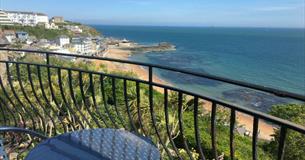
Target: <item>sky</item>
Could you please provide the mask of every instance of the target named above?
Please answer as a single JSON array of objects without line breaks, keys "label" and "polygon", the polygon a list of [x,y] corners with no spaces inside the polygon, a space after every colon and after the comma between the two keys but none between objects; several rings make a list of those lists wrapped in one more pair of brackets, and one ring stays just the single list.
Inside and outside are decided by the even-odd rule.
[{"label": "sky", "polygon": [[63,16],[65,19],[90,24],[117,25],[139,25],[162,26],[201,26],[246,27],[274,27],[305,28],[305,0],[1,0],[1,9],[8,10],[44,12],[50,16]]}]

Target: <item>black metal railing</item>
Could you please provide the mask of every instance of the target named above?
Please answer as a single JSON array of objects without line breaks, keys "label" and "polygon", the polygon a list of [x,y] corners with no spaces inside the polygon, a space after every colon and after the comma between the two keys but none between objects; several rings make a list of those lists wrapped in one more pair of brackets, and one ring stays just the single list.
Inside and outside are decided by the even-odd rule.
[{"label": "black metal railing", "polygon": [[[218,111],[220,107],[229,112],[228,126],[229,146],[229,155],[222,155],[235,160],[235,153],[238,149],[235,145],[236,137],[237,113],[243,113],[253,118],[253,129],[251,141],[251,151],[252,159],[258,159],[260,154],[258,148],[259,123],[263,121],[278,126],[280,133],[278,145],[278,154],[277,159],[283,159],[284,155],[286,134],[288,129],[305,135],[305,127],[267,114],[201,94],[193,93],[171,85],[167,85],[154,82],[154,71],[159,69],[222,82],[265,92],[279,96],[305,102],[305,96],[229,79],[206,74],[196,73],[169,67],[138,62],[107,58],[29,50],[11,49],[1,48],[0,54],[7,55],[8,59],[0,61],[0,66],[3,70],[0,80],[0,103],[1,113],[0,126],[11,126],[33,130],[39,133],[38,138],[49,137],[75,130],[90,128],[122,128],[151,138],[160,149],[164,159],[206,159],[210,158],[221,159],[221,151],[217,147],[217,142],[221,141],[223,137],[218,137]],[[142,79],[122,73],[123,74],[110,73],[105,70],[92,68],[85,65],[68,65],[72,57],[78,63],[93,65],[91,61],[100,61],[142,66],[148,70],[148,79]],[[18,138],[13,134],[23,132],[15,128],[0,129],[5,139],[10,139],[9,145],[14,146],[13,142],[20,144],[28,140],[28,147],[32,147],[35,143],[33,138]],[[202,140],[202,133],[207,131],[210,135],[209,148]],[[206,113],[203,107],[202,102],[211,102],[210,112]],[[32,59],[26,59],[19,55],[33,55]],[[24,132],[28,134],[38,137],[36,133]],[[208,117],[208,124],[204,123],[206,116]],[[57,61],[66,58],[70,60]],[[199,156],[194,156],[195,152]]]}]

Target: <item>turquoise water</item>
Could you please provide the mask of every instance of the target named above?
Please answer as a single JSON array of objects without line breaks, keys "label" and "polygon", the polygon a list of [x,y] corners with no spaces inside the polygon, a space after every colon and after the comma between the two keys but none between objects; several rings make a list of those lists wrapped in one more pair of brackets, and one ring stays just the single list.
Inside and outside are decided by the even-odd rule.
[{"label": "turquoise water", "polygon": [[[283,29],[261,28],[216,28],[174,27],[151,27],[117,26],[92,26],[100,31],[106,36],[121,38],[126,38],[133,41],[144,44],[152,44],[162,42],[169,42],[177,45],[177,50],[163,53],[156,53],[136,54],[130,58],[134,60],[164,65],[198,72],[207,73],[232,79],[239,80],[305,95],[305,29]],[[286,100],[261,93],[217,82],[205,80],[167,72],[157,71],[158,75],[185,89],[190,90],[233,102],[239,103],[256,109],[265,111],[269,109],[270,105],[287,102]],[[243,101],[239,102],[242,97]]]}]

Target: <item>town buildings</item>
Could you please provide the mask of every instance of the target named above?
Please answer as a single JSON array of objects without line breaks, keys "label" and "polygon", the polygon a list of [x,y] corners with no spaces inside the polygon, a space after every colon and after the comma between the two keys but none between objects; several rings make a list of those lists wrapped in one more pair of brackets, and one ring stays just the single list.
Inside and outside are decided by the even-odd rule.
[{"label": "town buildings", "polygon": [[19,41],[26,42],[28,38],[28,36],[29,36],[27,32],[19,31],[17,32],[16,33],[16,37],[17,37]]},{"label": "town buildings", "polygon": [[122,41],[118,43],[119,48],[120,47],[124,47],[122,48],[126,47],[129,48],[127,47],[132,47],[133,45],[133,43],[125,39],[122,40]]},{"label": "town buildings", "polygon": [[60,47],[62,47],[66,45],[70,44],[70,38],[67,36],[63,35],[59,37],[58,36],[57,43]]},{"label": "town buildings", "polygon": [[60,16],[54,16],[56,17],[52,17],[50,21],[50,22],[55,23],[64,23],[64,18]]},{"label": "town buildings", "polygon": [[75,52],[84,54],[88,54],[92,53],[92,42],[89,38],[79,37],[74,37],[74,39],[73,37],[71,41],[74,51],[75,49]]},{"label": "town buildings", "polygon": [[10,11],[3,11],[6,12],[8,17],[13,23],[20,24],[26,26],[35,26],[39,24],[45,24],[45,25],[49,24],[49,19],[47,15],[42,13],[28,12]]},{"label": "town buildings", "polygon": [[0,25],[13,25],[13,23],[10,18],[9,18],[7,13],[3,11],[0,10]]},{"label": "town buildings", "polygon": [[82,33],[83,32],[81,28],[79,26],[75,25],[65,25],[64,28],[66,28],[66,29],[71,31],[75,33]]},{"label": "town buildings", "polygon": [[[2,35],[2,43],[5,45],[19,45],[23,48],[40,49],[56,51],[69,51],[69,53],[76,53],[84,55],[93,55],[99,53],[106,48],[101,42],[101,36],[94,37],[89,34],[84,37],[79,35],[87,35],[85,26],[84,29],[81,24],[77,24],[72,22],[65,22],[63,17],[57,16],[49,20],[47,15],[42,13],[31,12],[15,11],[8,11],[0,10],[0,25],[17,25],[12,27],[7,26],[1,28],[8,28],[2,32],[0,28],[0,32]],[[65,34],[62,35],[54,39],[37,39],[37,35],[33,33],[29,35],[31,32],[30,28],[35,26],[44,27],[47,29],[53,29],[64,30]],[[24,31],[22,26],[31,26],[29,27],[25,27]],[[74,36],[71,40],[70,36]]]},{"label": "town buildings", "polygon": [[49,23],[49,19],[47,15],[42,13],[30,12],[10,11],[8,11],[0,10],[0,25],[12,25],[17,24],[25,26],[41,26],[47,29],[59,29],[59,27],[55,24],[63,21],[63,17],[53,17],[53,18]]}]

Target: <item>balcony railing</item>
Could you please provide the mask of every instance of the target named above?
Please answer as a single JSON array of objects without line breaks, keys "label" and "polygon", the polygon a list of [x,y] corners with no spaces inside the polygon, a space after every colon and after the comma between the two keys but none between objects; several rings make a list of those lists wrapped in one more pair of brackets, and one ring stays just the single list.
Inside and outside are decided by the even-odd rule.
[{"label": "balcony railing", "polygon": [[[285,141],[287,130],[292,130],[305,135],[305,127],[267,114],[201,94],[191,92],[172,85],[160,84],[154,81],[154,71],[160,70],[208,79],[261,91],[271,94],[304,102],[305,96],[287,92],[211,75],[192,72],[169,67],[138,62],[107,58],[29,50],[9,49],[1,48],[0,54],[11,57],[5,60],[0,60],[0,67],[3,71],[0,80],[0,126],[10,126],[19,128],[2,128],[0,132],[3,133],[2,137],[6,140],[5,145],[12,150],[25,153],[42,139],[71,131],[89,128],[121,128],[150,138],[158,147],[164,159],[195,159],[194,153],[198,154],[197,158],[202,159],[227,157],[235,160],[235,153],[238,149],[235,143],[236,139],[237,113],[244,113],[253,119],[253,131],[250,139],[251,143],[251,158],[256,160],[260,155],[258,148],[259,138],[259,126],[260,122],[270,123],[280,129],[277,159],[284,159]],[[80,61],[84,64],[91,65],[90,61],[96,61],[117,63],[142,66],[148,70],[147,79],[136,78],[127,74],[110,73],[104,70],[96,70],[84,65],[68,65],[55,59],[69,59],[63,61],[68,63],[72,59]],[[218,137],[220,131],[218,124],[220,118],[218,114],[219,109],[229,112],[228,127],[228,137]],[[229,140],[229,154],[222,155],[222,151],[218,149],[217,141]],[[202,140],[203,131],[209,133],[211,141],[206,144]],[[203,107],[202,103],[211,102],[210,113]],[[33,55],[32,59],[21,58],[25,55]],[[37,134],[20,128],[30,129],[39,133]],[[20,144],[26,144],[26,147],[20,148]],[[24,132],[27,136],[18,135]],[[45,61],[36,61],[40,59]],[[208,119],[208,123],[204,122]]]}]

